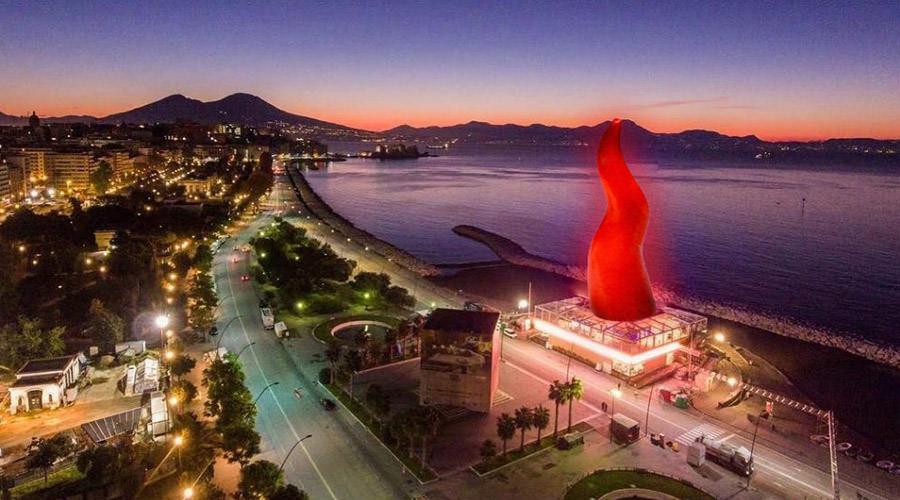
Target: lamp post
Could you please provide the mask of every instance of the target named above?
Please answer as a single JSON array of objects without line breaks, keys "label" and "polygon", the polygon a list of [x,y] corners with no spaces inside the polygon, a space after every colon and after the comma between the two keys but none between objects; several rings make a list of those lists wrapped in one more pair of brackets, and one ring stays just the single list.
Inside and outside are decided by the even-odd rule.
[{"label": "lamp post", "polygon": [[289,457],[296,447],[303,441],[308,438],[312,437],[312,435],[308,434],[297,441],[291,448],[288,452],[279,468],[279,472],[282,472],[287,461]]},{"label": "lamp post", "polygon": [[[756,438],[759,425],[760,421],[764,418],[768,418],[768,413],[763,411],[757,416],[753,436],[751,443],[750,458],[750,463],[752,466]],[[752,473],[752,469],[747,476],[747,481],[746,488],[750,488]]]},{"label": "lamp post", "polygon": [[621,383],[615,388],[611,389],[611,394],[612,398],[611,405],[611,418],[609,436],[610,442],[612,442],[613,435],[612,430],[612,419],[615,414],[615,404],[616,400],[622,396],[622,392],[620,388]]},{"label": "lamp post", "polygon": [[649,432],[649,423],[650,407],[655,386],[655,384],[652,384],[648,398],[646,414],[645,419],[645,437]]},{"label": "lamp post", "polygon": [[243,315],[238,314],[238,315],[232,318],[228,321],[219,334],[219,338],[216,343],[216,355],[218,360],[219,354],[219,350],[221,342],[225,336],[227,332],[228,327],[230,327],[233,322]]},{"label": "lamp post", "polygon": [[244,351],[245,350],[253,345],[255,345],[255,342],[250,342],[238,351],[237,358],[240,358],[241,355]]},{"label": "lamp post", "polygon": [[169,324],[169,317],[162,314],[158,314],[154,320],[155,326],[159,327],[160,334],[161,348],[165,347],[165,343],[164,334],[165,329]]},{"label": "lamp post", "polygon": [[254,407],[258,401],[263,394],[270,388],[275,385],[279,385],[279,381],[276,381],[269,384],[262,390],[260,392],[256,398],[254,399],[253,403]]}]

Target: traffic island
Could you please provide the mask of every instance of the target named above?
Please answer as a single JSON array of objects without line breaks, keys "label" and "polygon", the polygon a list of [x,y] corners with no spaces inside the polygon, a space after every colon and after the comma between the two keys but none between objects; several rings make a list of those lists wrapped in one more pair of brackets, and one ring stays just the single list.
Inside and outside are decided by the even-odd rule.
[{"label": "traffic island", "polygon": [[[487,459],[471,467],[472,470],[479,476],[483,476],[506,466],[525,459],[554,446],[559,438],[555,438],[552,434],[541,438],[540,443],[536,440],[525,445],[524,450],[516,449],[508,452],[504,455],[498,455]],[[595,429],[586,422],[581,422],[573,426],[569,435],[581,435]]]},{"label": "traffic island", "polygon": [[[652,493],[660,493],[666,496],[658,498],[673,498],[695,500],[714,500],[713,496],[701,490],[686,482],[677,479],[641,469],[611,469],[596,471],[574,484],[566,493],[565,500],[584,500],[602,498],[624,489],[631,495],[626,498],[633,498],[634,490],[646,490],[648,498]],[[644,498],[643,494],[637,497]]]}]

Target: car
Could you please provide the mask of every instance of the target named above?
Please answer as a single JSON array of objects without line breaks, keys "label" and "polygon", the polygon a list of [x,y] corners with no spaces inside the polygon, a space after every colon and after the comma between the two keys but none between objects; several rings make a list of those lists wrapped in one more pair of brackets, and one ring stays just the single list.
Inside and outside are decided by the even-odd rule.
[{"label": "car", "polygon": [[249,275],[242,275],[241,277],[241,281],[245,281],[245,282],[250,280],[250,279]]},{"label": "car", "polygon": [[209,331],[208,334],[210,336],[215,336],[219,334],[217,326],[212,326]]},{"label": "car", "polygon": [[327,398],[321,398],[320,402],[323,408],[327,411],[334,411],[336,408],[336,404],[331,400]]}]

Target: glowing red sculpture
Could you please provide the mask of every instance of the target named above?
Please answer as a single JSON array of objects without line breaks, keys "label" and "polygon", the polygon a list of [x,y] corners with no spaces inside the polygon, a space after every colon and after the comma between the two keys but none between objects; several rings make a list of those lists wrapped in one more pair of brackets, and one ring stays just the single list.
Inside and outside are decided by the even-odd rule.
[{"label": "glowing red sculpture", "polygon": [[605,319],[621,321],[637,320],[651,316],[657,311],[642,253],[642,245],[648,222],[649,208],[645,196],[625,163],[620,146],[621,122],[617,118],[610,125],[602,137],[598,152],[598,171],[607,199],[607,211],[591,243],[588,258],[588,283],[591,310],[598,316]]}]

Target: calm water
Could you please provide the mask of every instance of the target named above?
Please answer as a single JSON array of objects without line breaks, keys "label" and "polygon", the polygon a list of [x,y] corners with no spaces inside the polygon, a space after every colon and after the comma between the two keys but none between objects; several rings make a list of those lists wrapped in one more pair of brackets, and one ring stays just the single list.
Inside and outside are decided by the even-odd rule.
[{"label": "calm water", "polygon": [[[678,291],[712,301],[746,307],[876,339],[900,342],[900,172],[864,172],[851,170],[733,166],[709,162],[696,164],[630,164],[649,199],[652,215],[644,251],[652,279]],[[605,204],[589,148],[463,147],[439,152],[441,157],[389,162],[352,160],[308,173],[312,186],[332,207],[357,225],[433,263],[491,260],[496,257],[484,246],[455,235],[450,229],[457,224],[473,224],[513,239],[532,252],[556,260],[583,265],[590,240],[603,215]],[[356,144],[334,144],[331,151],[346,152],[358,149]]]}]

